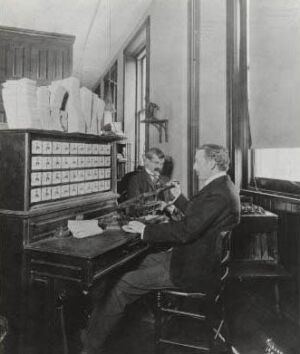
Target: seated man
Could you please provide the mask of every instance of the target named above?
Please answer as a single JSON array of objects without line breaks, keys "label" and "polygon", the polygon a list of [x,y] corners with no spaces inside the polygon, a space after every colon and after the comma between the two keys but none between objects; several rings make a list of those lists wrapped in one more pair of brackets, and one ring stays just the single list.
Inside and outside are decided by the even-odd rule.
[{"label": "seated man", "polygon": [[[170,179],[170,174],[173,168],[173,160],[169,157],[165,157],[164,153],[159,149],[154,147],[150,149],[143,157],[144,161],[144,166],[140,166],[134,171],[127,173],[118,184],[118,192],[120,196],[117,202],[121,203],[129,199],[135,198],[145,193],[152,192],[165,186],[165,185]],[[160,192],[158,198],[159,199],[165,201],[169,200],[169,192]],[[163,170],[166,174],[162,175]]]},{"label": "seated man", "polygon": [[107,337],[122,315],[126,306],[152,290],[160,288],[178,287],[193,290],[206,291],[216,277],[213,271],[217,257],[215,248],[216,240],[221,231],[229,231],[239,222],[240,212],[239,193],[226,173],[229,165],[229,159],[227,151],[223,147],[216,145],[208,144],[202,146],[196,151],[194,169],[201,180],[205,180],[203,188],[189,201],[181,194],[179,184],[172,189],[175,205],[184,212],[183,220],[145,226],[142,222],[132,221],[127,226],[127,231],[141,234],[142,240],[151,244],[169,242],[173,244],[173,248],[162,252],[148,254],[135,270],[125,273],[116,284],[105,301],[100,301],[93,311],[90,319],[83,353],[91,354],[96,353],[100,354]]},{"label": "seated man", "polygon": [[161,173],[165,160],[165,156],[163,152],[159,149],[154,147],[150,149],[144,156],[144,167],[135,173],[130,179],[128,183],[128,191],[127,198],[130,199],[138,196],[141,194],[154,191],[164,185],[166,181],[161,177]]}]

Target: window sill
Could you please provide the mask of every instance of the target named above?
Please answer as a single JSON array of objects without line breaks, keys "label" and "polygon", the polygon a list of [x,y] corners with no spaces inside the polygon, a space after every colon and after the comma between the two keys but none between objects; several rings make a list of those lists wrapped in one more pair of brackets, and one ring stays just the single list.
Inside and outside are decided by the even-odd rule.
[{"label": "window sill", "polygon": [[277,192],[261,190],[258,190],[250,186],[246,189],[241,189],[240,194],[248,196],[253,197],[255,204],[261,205],[264,207],[270,203],[270,207],[272,204],[272,210],[281,211],[287,212],[295,214],[300,214],[300,197],[280,194]]}]

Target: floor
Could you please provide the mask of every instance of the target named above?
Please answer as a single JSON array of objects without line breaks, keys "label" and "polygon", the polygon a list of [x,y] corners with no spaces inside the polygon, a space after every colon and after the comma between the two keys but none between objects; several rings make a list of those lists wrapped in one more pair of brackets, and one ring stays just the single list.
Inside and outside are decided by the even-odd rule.
[{"label": "floor", "polygon": [[[300,352],[299,339],[298,310],[296,293],[294,289],[286,284],[281,284],[282,307],[284,311],[284,315],[278,316],[275,310],[273,289],[272,285],[265,282],[243,283],[236,281],[231,284],[230,293],[232,296],[229,304],[231,317],[230,325],[234,346],[239,354],[252,354],[267,353],[266,344],[268,339],[273,340],[277,349],[281,350],[282,354],[297,354]],[[145,307],[145,301],[141,301],[131,306],[128,310],[123,320],[106,343],[107,354],[154,354],[154,327],[153,316],[149,310],[150,299],[148,299]],[[78,339],[78,332],[73,332],[69,337],[69,354],[73,354],[78,353],[80,347]],[[165,354],[195,353],[192,351],[175,350],[173,347],[164,351]],[[181,331],[185,332],[192,336],[193,332],[197,328],[189,326],[181,328]]]}]

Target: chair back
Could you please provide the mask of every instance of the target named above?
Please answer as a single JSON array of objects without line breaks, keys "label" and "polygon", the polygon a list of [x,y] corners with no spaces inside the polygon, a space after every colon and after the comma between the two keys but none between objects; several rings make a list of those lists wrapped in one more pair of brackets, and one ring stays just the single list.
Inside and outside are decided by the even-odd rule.
[{"label": "chair back", "polygon": [[222,231],[219,236],[220,246],[220,250],[219,277],[220,283],[219,290],[216,296],[215,301],[218,301],[220,297],[224,290],[226,281],[228,279],[230,271],[229,266],[230,259],[231,253],[231,231]]},{"label": "chair back", "polygon": [[127,195],[128,191],[129,182],[132,177],[138,173],[138,170],[134,171],[133,171],[126,173],[118,184],[117,189],[117,191],[120,196],[118,200],[119,203],[126,201],[128,199]]},{"label": "chair back", "polygon": [[226,231],[221,233],[222,241],[222,247],[221,262],[221,266],[224,267],[228,267],[231,255],[231,231]]}]

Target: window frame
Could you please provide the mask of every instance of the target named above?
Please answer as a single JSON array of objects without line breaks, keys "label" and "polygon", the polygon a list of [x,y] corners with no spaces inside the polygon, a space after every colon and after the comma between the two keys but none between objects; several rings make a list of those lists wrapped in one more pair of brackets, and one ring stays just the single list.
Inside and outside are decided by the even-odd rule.
[{"label": "window frame", "polygon": [[227,71],[228,75],[227,80],[228,111],[229,137],[231,140],[229,144],[232,166],[230,171],[233,179],[243,190],[252,190],[269,193],[269,194],[285,196],[300,199],[300,183],[286,180],[282,180],[258,177],[255,177],[255,150],[250,148],[251,142],[251,137],[249,133],[248,90],[248,29],[248,17],[247,0],[228,0],[227,5]]},{"label": "window frame", "polygon": [[300,199],[300,182],[296,182],[288,180],[282,179],[271,178],[263,177],[255,177],[255,150],[251,149],[249,152],[249,156],[250,168],[249,166],[250,174],[250,180],[248,184],[248,188],[253,190],[253,189],[272,194],[277,194],[281,195]]},{"label": "window frame", "polygon": [[[126,72],[126,67],[127,63],[136,65],[133,69],[135,72],[135,82],[132,87],[132,91],[135,86],[135,100],[132,104],[132,118],[134,116],[132,123],[134,123],[135,137],[131,137],[132,147],[132,155],[134,157],[132,169],[137,169],[139,162],[139,149],[138,132],[137,130],[138,126],[137,122],[139,118],[137,107],[139,107],[140,101],[138,104],[137,84],[138,66],[137,60],[143,57],[143,53],[145,51],[146,63],[145,99],[145,108],[149,102],[150,86],[150,17],[149,15],[140,27],[131,38],[123,51],[123,65],[124,73]],[[145,150],[149,150],[149,126],[145,123]],[[124,74],[124,88],[123,103],[126,98],[125,81],[126,83],[126,74]],[[125,108],[125,104],[123,104],[123,111]],[[125,120],[125,110],[123,115]]]},{"label": "window frame", "polygon": [[[139,163],[139,158],[141,154],[140,148],[141,138],[141,115],[143,112],[145,120],[145,114],[147,102],[147,82],[149,79],[147,76],[147,55],[146,44],[139,52],[135,57],[136,69],[136,120],[135,124],[136,128],[136,137],[135,141],[136,149],[136,168]],[[145,133],[145,138],[144,136],[145,144],[145,150],[147,150],[147,144],[146,146],[147,136],[147,127],[148,126],[144,125]],[[143,66],[145,65],[145,71]]]},{"label": "window frame", "polygon": [[110,86],[112,102],[114,106],[115,110],[116,111],[112,112],[113,122],[117,122],[118,118],[117,114],[118,108],[118,104],[117,100],[118,96],[118,67],[117,62],[116,60],[112,66],[111,66],[106,74],[103,79],[103,98],[105,102]]}]

